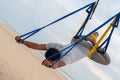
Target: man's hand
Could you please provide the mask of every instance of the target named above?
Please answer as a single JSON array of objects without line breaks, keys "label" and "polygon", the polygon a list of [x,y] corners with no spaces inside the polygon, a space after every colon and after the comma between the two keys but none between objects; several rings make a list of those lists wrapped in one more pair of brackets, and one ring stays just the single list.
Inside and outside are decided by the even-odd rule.
[{"label": "man's hand", "polygon": [[58,68],[58,65],[56,63],[53,67],[52,65],[53,61],[45,60],[42,62],[42,66],[43,65],[50,68],[54,69]]},{"label": "man's hand", "polygon": [[16,36],[15,38],[16,42],[21,43],[23,43],[19,41],[23,41],[22,40],[20,36]]},{"label": "man's hand", "polygon": [[49,67],[53,64],[48,60],[44,60],[42,63],[42,65],[47,66],[45,67]]},{"label": "man's hand", "polygon": [[[52,66],[52,64],[55,61],[45,60],[42,62],[42,65],[45,65],[45,66],[50,68],[51,67],[52,69],[56,69],[56,68],[62,67],[66,65],[64,61],[61,60],[61,61],[58,62]],[[52,67],[51,66],[52,66]]]}]

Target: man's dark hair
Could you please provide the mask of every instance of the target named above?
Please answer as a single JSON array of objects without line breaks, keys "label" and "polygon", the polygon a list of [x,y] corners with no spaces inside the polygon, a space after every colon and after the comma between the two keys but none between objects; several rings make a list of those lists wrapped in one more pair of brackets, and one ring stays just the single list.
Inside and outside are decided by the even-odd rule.
[{"label": "man's dark hair", "polygon": [[[47,59],[47,58],[49,58],[50,56],[53,56],[53,57],[50,58],[50,59],[47,60],[52,60],[52,61],[58,60],[60,58],[61,55],[60,55],[60,53],[57,53],[58,52],[60,51],[54,48],[50,48],[50,49],[48,49],[45,54],[45,58]],[[55,56],[53,56],[54,54]],[[56,53],[57,53],[57,54]],[[56,55],[55,54],[56,54]]]}]

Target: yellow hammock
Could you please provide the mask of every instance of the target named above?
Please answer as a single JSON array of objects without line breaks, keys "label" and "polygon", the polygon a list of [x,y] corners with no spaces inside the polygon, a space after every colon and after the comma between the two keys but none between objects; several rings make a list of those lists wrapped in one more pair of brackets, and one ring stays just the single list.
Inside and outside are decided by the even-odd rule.
[{"label": "yellow hammock", "polygon": [[111,24],[109,26],[105,31],[98,41],[96,43],[92,48],[87,55],[90,59],[91,56],[94,52],[98,46],[107,34],[112,27],[116,20],[116,17],[115,17]]}]

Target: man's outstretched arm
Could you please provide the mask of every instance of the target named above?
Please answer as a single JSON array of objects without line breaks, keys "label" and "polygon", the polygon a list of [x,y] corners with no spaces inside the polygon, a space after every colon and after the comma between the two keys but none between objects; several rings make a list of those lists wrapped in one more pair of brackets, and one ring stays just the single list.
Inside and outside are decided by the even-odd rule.
[{"label": "man's outstretched arm", "polygon": [[[40,50],[46,50],[47,49],[45,44],[39,44],[28,41],[23,41],[22,44],[23,44],[30,48]],[[20,42],[21,38],[20,36],[16,36],[15,38],[16,42],[20,43],[19,40]]]}]

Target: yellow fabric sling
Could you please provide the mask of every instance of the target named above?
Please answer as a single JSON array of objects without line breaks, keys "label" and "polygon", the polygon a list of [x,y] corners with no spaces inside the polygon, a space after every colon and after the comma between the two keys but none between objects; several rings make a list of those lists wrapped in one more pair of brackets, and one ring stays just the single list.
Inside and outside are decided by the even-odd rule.
[{"label": "yellow fabric sling", "polygon": [[92,37],[96,43],[97,37],[93,34],[91,34],[90,37]]},{"label": "yellow fabric sling", "polygon": [[102,41],[109,31],[113,26],[114,22],[115,24],[116,18],[114,18],[114,19],[107,29],[105,31],[101,37],[93,47],[89,52],[87,55],[90,59],[91,56],[94,52],[98,46]]}]

